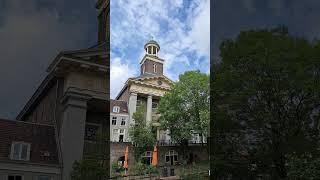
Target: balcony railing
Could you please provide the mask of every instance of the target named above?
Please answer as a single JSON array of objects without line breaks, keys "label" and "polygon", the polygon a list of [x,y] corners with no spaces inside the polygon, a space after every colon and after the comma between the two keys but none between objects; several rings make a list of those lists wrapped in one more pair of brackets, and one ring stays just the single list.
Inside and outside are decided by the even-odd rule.
[{"label": "balcony railing", "polygon": [[[180,144],[175,142],[171,140],[158,140],[157,143],[158,146],[179,146]],[[190,140],[189,142],[188,140],[188,145],[207,145],[207,143],[205,142],[201,143],[203,142],[198,141],[194,141]]]}]

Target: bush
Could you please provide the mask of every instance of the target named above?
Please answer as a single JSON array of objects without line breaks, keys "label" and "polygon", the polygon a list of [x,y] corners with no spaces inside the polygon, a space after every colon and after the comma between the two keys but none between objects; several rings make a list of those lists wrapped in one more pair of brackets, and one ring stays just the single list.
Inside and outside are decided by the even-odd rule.
[{"label": "bush", "polygon": [[117,176],[117,174],[123,172],[124,170],[123,166],[122,166],[117,163],[113,163],[111,167],[111,171],[112,175],[111,173],[112,176]]},{"label": "bush", "polygon": [[140,162],[138,163],[134,166],[130,168],[129,169],[129,173],[132,175],[157,175],[159,173],[157,168],[153,166],[144,164]]},{"label": "bush", "polygon": [[83,159],[85,160],[77,161],[75,162],[73,166],[73,170],[71,173],[71,179],[74,180],[93,180],[91,179],[99,180],[106,179],[108,175],[108,170],[102,165],[98,161]]}]

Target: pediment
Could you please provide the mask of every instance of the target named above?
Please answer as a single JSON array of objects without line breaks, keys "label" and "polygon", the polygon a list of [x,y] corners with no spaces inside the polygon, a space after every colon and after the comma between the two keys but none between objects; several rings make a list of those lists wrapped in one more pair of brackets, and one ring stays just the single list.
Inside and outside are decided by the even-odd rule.
[{"label": "pediment", "polygon": [[169,89],[173,85],[173,81],[164,76],[154,76],[152,77],[144,77],[132,79],[133,82],[143,85],[147,85],[160,88]]}]

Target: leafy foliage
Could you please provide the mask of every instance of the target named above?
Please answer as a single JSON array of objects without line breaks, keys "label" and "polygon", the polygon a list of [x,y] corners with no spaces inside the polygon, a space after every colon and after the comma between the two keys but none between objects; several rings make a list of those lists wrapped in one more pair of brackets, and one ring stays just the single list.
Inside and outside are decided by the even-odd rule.
[{"label": "leafy foliage", "polygon": [[255,30],[241,32],[236,39],[224,41],[220,46],[222,61],[214,70],[215,73],[212,80],[213,106],[213,133],[214,143],[213,147],[214,157],[213,169],[217,177],[225,177],[230,175],[238,177],[251,178],[260,175],[268,176],[277,179],[287,177],[287,155],[293,152],[300,154],[306,151],[313,153],[319,146],[319,97],[320,89],[319,78],[320,72],[319,43],[313,44],[304,39],[292,37],[286,27],[281,26],[270,30]]},{"label": "leafy foliage", "polygon": [[186,142],[191,136],[191,130],[207,135],[209,128],[209,76],[199,71],[188,71],[183,74],[179,76],[179,81],[174,84],[169,92],[168,92],[161,98],[159,106],[159,111],[161,115],[160,120],[160,124],[164,127],[162,128],[170,130],[170,136],[174,141],[182,144]]},{"label": "leafy foliage", "polygon": [[98,180],[102,180],[107,178],[108,172],[102,165],[95,160],[89,159],[84,159],[79,162],[75,162],[73,166],[73,170],[71,174],[71,179],[74,180],[90,180],[94,179]]},{"label": "leafy foliage", "polygon": [[129,135],[132,141],[135,145],[135,153],[136,159],[139,159],[139,156],[145,151],[149,149],[153,146],[156,141],[156,139],[155,135],[152,131],[151,128],[146,126],[145,118],[144,113],[145,115],[144,107],[142,106],[141,105],[133,115],[133,119],[135,120],[135,124],[131,126],[129,131]]},{"label": "leafy foliage", "polygon": [[159,174],[158,169],[156,167],[149,165],[144,164],[140,162],[136,164],[135,163],[135,167],[134,165],[133,167],[129,169],[129,173],[132,175],[155,175]]},{"label": "leafy foliage", "polygon": [[320,158],[318,157],[315,158],[314,156],[309,153],[305,153],[300,156],[298,156],[295,154],[290,155],[288,159],[289,159],[288,162],[289,165],[288,170],[288,175],[289,179],[298,179],[305,180],[314,179],[318,179],[320,176]]},{"label": "leafy foliage", "polygon": [[109,139],[109,135],[106,130],[100,129],[97,133],[97,135],[95,141],[96,141],[91,148],[90,152],[87,152],[87,153],[83,159],[79,161],[75,161],[73,165],[73,169],[71,173],[71,179],[74,180],[89,180],[93,179],[100,180],[107,179],[109,175],[109,169],[107,168],[109,163],[107,160],[109,155],[109,146],[107,142],[107,139]]}]

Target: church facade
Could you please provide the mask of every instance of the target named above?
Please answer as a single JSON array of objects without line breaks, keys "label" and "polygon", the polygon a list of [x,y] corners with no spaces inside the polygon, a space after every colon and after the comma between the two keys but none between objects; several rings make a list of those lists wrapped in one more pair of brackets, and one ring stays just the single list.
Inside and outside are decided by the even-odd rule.
[{"label": "church facade", "polygon": [[169,90],[171,86],[174,82],[167,77],[163,74],[163,70],[164,60],[159,57],[158,55],[160,48],[159,44],[153,40],[147,42],[144,47],[145,51],[145,55],[140,62],[140,74],[138,77],[130,78],[126,81],[124,86],[115,99],[127,102],[129,111],[129,118],[130,124],[134,124],[133,114],[139,107],[143,107],[145,114],[146,125],[152,127],[156,128],[157,136],[157,141],[168,141],[170,140],[168,135],[166,135],[167,131],[162,131],[159,127],[160,125],[158,121],[160,115],[157,110],[158,105],[161,97]]},{"label": "church facade", "polygon": [[[149,40],[144,46],[145,55],[143,57],[140,62],[140,76],[129,78],[125,83],[123,87],[115,98],[114,102],[123,103],[123,108],[127,108],[129,126],[123,126],[122,128],[124,132],[130,132],[130,127],[136,123],[132,115],[141,107],[144,111],[144,117],[146,126],[155,130],[156,136],[156,142],[158,153],[159,170],[162,172],[161,168],[173,172],[175,167],[179,166],[184,162],[190,162],[208,160],[208,154],[206,145],[206,138],[195,132],[189,142],[189,146],[182,148],[170,138],[170,132],[167,130],[161,129],[159,119],[161,115],[158,111],[158,106],[161,99],[171,88],[174,84],[174,82],[164,75],[164,66],[165,60],[159,57],[160,46],[155,40]],[[135,165],[137,162],[134,155],[135,148],[129,137],[124,141],[113,141],[111,144],[110,154],[111,153],[110,161],[111,165],[116,163],[123,165],[125,149],[129,145],[129,155],[128,160],[129,164],[129,168]],[[152,149],[141,154],[142,161],[146,164],[151,164],[153,149]],[[117,137],[119,133],[117,130],[112,129],[112,124],[111,126],[110,137]],[[114,121],[114,117],[110,117],[110,121]],[[125,103],[128,106],[124,106]],[[109,110],[114,110],[114,108]]]}]

